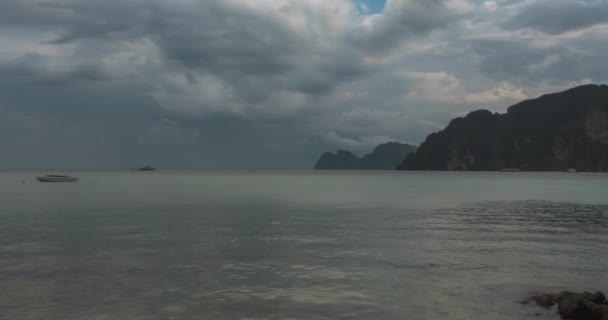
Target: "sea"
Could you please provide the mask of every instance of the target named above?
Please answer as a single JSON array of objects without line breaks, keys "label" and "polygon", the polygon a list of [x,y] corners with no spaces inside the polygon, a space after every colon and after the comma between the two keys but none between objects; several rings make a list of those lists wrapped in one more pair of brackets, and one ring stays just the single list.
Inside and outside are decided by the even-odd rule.
[{"label": "sea", "polygon": [[289,320],[354,319],[496,319],[558,319],[556,311],[519,303],[533,292],[587,291],[608,290],[608,175],[587,173],[337,172],[73,172],[81,180],[75,183],[37,183],[36,172],[0,172],[0,319],[25,320],[279,319]]}]

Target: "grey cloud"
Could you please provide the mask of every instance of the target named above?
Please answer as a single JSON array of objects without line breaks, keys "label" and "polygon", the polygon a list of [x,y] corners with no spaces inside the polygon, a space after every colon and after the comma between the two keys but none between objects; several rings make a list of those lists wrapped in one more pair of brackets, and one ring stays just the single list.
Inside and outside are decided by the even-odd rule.
[{"label": "grey cloud", "polygon": [[538,30],[550,34],[557,34],[580,29],[603,23],[608,23],[608,2],[601,0],[587,0],[579,1],[557,0],[534,1],[531,5],[524,6],[513,16],[504,23],[505,28],[513,29],[528,28]]},{"label": "grey cloud", "polygon": [[[316,42],[317,35],[306,35],[295,33],[282,23],[262,13],[245,9],[219,1],[211,1],[202,3],[179,2],[170,5],[163,1],[134,1],[124,2],[57,0],[50,2],[27,2],[28,6],[21,5],[15,0],[7,0],[7,11],[36,12],[39,18],[12,22],[16,25],[32,26],[37,23],[56,26],[64,34],[48,41],[53,44],[63,44],[84,39],[95,41],[134,41],[138,39],[151,39],[169,61],[175,62],[190,72],[197,70],[218,75],[248,101],[252,101],[250,92],[261,91],[267,86],[278,87],[313,95],[328,94],[335,86],[367,74],[360,60],[369,52],[385,51],[395,46],[405,37],[424,33],[442,26],[456,16],[446,9],[444,0],[420,1],[392,1],[383,19],[378,19],[371,31],[350,33],[343,39],[337,39],[333,49],[320,48]],[[326,22],[319,19],[312,22],[322,27]],[[45,20],[40,12],[49,14]],[[248,81],[246,77],[255,77],[254,81]],[[261,99],[254,94],[253,101]],[[353,44],[360,49],[352,49]]]},{"label": "grey cloud", "polygon": [[167,117],[168,112],[162,108],[150,97],[145,94],[145,87],[133,83],[108,81],[88,83],[82,81],[82,76],[58,78],[55,74],[51,77],[52,81],[44,75],[40,78],[38,69],[33,77],[24,72],[20,67],[0,67],[0,110],[16,114],[35,114],[51,118],[63,118],[77,120],[93,119],[101,121],[118,121],[122,122],[139,121],[147,121],[151,119]]},{"label": "grey cloud", "polygon": [[[602,82],[608,72],[599,60],[606,49],[605,33],[586,34],[570,39],[551,39],[554,43],[543,46],[534,45],[533,39],[499,37],[509,30],[494,17],[518,17],[522,1],[498,1],[496,12],[484,13],[479,1],[415,0],[391,0],[384,14],[369,18],[345,13],[347,1],[287,1],[278,10],[254,7],[255,1],[245,2],[227,0],[191,1],[138,0],[120,1],[94,0],[0,0],[0,25],[7,30],[26,30],[20,38],[0,36],[0,141],[9,157],[0,158],[0,168],[19,166],[30,169],[42,164],[54,167],[119,168],[148,164],[164,168],[309,168],[321,152],[352,146],[362,151],[383,138],[415,143],[423,140],[426,135],[462,112],[485,106],[410,94],[420,86],[422,81],[406,77],[408,72],[441,73],[463,86],[457,90],[489,90],[503,82],[540,91],[545,83],[560,85],[585,78]],[[463,11],[453,6],[468,4],[472,7]],[[259,0],[258,5],[276,2]],[[432,89],[422,93],[433,95]]]},{"label": "grey cloud", "polygon": [[558,46],[538,46],[525,39],[504,39],[480,40],[472,42],[473,51],[481,58],[481,71],[500,81],[518,82],[528,86],[533,86],[542,83],[557,85],[561,83],[575,82],[586,79],[593,81],[602,82],[608,80],[608,69],[602,61],[608,46],[601,35],[583,37],[568,41]]},{"label": "grey cloud", "polygon": [[67,33],[55,39],[49,41],[46,43],[53,44],[63,44],[68,43],[75,40],[83,38],[91,38],[96,37],[100,35],[108,35],[114,32],[120,32],[125,30],[127,28],[125,26],[116,24],[103,24],[93,25],[87,24],[82,26],[75,30],[71,30]]},{"label": "grey cloud", "polygon": [[225,4],[219,1],[194,4],[190,7],[166,5],[162,2],[135,2],[131,8],[124,8],[125,11],[137,12],[140,7],[146,8],[145,14],[131,16],[115,15],[116,7],[111,5],[99,5],[93,10],[78,2],[79,6],[65,6],[85,16],[90,16],[85,25],[74,26],[54,43],[61,43],[77,40],[81,37],[109,37],[111,32],[116,32],[112,37],[141,38],[152,39],[166,59],[187,71],[191,75],[197,72],[211,73],[219,77],[233,88],[246,101],[255,103],[266,98],[270,87],[287,89],[314,95],[327,93],[338,83],[360,75],[360,65],[356,56],[328,51],[319,51],[312,39],[293,32],[280,22],[261,14]]},{"label": "grey cloud", "polygon": [[[151,31],[158,44],[167,57],[180,63],[189,68],[203,69],[213,72],[236,72],[247,75],[267,75],[285,72],[290,66],[288,58],[296,53],[298,44],[286,30],[281,25],[260,16],[229,11],[223,8],[210,6],[212,10],[206,7],[203,15],[192,17],[177,17],[183,19],[187,19],[168,27],[164,27],[157,32]],[[224,17],[234,15],[239,18],[228,19]]]},{"label": "grey cloud", "polygon": [[77,83],[96,82],[108,80],[109,76],[105,72],[101,66],[92,63],[74,64],[54,64],[49,58],[36,54],[29,54],[13,60],[6,61],[0,64],[0,72],[12,75],[12,79],[17,81],[21,80],[29,84],[47,86],[63,86]]},{"label": "grey cloud", "polygon": [[390,1],[382,17],[377,17],[370,27],[362,27],[354,33],[350,35],[350,42],[357,47],[375,54],[383,54],[400,45],[401,41],[410,37],[422,36],[434,30],[442,29],[451,23],[462,17],[462,13],[456,12],[446,7],[447,0],[429,0],[425,1]]},{"label": "grey cloud", "polygon": [[82,22],[73,13],[66,11],[59,11],[54,9],[46,3],[38,0],[22,0],[18,1],[12,0],[0,1],[0,25],[5,26],[15,26],[35,28],[44,27],[65,27],[70,24]]},{"label": "grey cloud", "polygon": [[[31,10],[53,13],[55,18],[15,21],[16,25],[30,25],[37,22],[54,25],[63,30],[64,34],[48,43],[62,44],[83,39],[98,39],[102,41],[125,39],[130,41],[143,38],[152,39],[169,61],[174,61],[186,68],[221,74],[225,80],[237,87],[243,75],[265,77],[260,81],[269,81],[268,77],[278,77],[271,82],[273,86],[282,85],[284,78],[295,79],[287,82],[287,88],[315,94],[323,94],[329,92],[335,84],[363,75],[360,59],[369,52],[383,52],[398,45],[405,37],[419,35],[444,26],[459,15],[451,13],[445,6],[445,0],[420,1],[392,1],[384,17],[376,22],[371,30],[357,30],[341,40],[337,39],[336,48],[330,50],[318,48],[315,39],[295,33],[284,25],[264,15],[217,1],[171,5],[161,1],[132,1],[121,3],[102,1],[87,1],[57,0],[53,2],[30,4]],[[319,61],[309,60],[311,56],[322,57]],[[321,26],[325,22],[316,20]],[[18,3],[14,0],[7,0],[11,3]],[[352,49],[353,45],[359,49]]]}]

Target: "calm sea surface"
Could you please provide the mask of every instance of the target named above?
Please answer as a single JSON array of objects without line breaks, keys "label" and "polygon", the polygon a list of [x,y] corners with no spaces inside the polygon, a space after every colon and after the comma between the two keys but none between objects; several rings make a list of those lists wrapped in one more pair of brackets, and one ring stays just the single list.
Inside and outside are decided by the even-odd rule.
[{"label": "calm sea surface", "polygon": [[83,179],[79,183],[45,184],[35,182],[36,173],[0,173],[0,319],[22,320],[257,319],[556,319],[553,312],[517,303],[531,291],[608,290],[608,175],[551,173],[308,173],[158,173],[75,173]]}]

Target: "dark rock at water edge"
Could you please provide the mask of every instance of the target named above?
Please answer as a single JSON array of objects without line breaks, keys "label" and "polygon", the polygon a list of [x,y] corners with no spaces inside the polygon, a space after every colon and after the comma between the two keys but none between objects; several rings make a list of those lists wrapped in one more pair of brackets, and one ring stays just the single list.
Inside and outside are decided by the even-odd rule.
[{"label": "dark rock at water edge", "polygon": [[534,294],[521,303],[525,304],[533,303],[544,308],[551,308],[557,305],[557,311],[562,319],[575,320],[608,320],[608,301],[603,293],[598,291],[594,294],[587,292],[582,293],[564,292],[556,295],[550,294]]},{"label": "dark rock at water edge", "polygon": [[462,118],[453,119],[443,131],[431,134],[415,153],[409,155],[399,166],[399,170],[440,170],[493,171],[508,168],[514,168],[526,171],[564,171],[569,168],[591,172],[601,172],[608,171],[608,85],[587,85],[565,91],[522,102],[509,108],[506,114],[493,113],[486,110],[475,111]]},{"label": "dark rock at water edge", "polygon": [[391,143],[382,144],[378,146],[370,153],[361,158],[349,151],[343,150],[338,150],[335,154],[328,152],[324,153],[317,162],[314,167],[315,170],[394,170],[399,163],[411,152],[415,151],[416,147],[411,145],[403,144],[396,142],[389,142]]}]

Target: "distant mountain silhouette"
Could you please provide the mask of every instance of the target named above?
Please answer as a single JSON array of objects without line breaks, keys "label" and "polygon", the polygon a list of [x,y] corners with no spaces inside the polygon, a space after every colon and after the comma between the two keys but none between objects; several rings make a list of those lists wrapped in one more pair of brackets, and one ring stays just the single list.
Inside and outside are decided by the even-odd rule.
[{"label": "distant mountain silhouette", "polygon": [[463,118],[454,119],[443,131],[431,134],[415,153],[409,155],[399,166],[399,170],[499,170],[509,168],[534,171],[559,171],[574,167],[580,171],[608,171],[608,85],[585,85],[559,93],[546,95],[536,99],[524,101],[509,108],[506,114],[498,114],[485,110],[473,111]]},{"label": "distant mountain silhouette", "polygon": [[396,142],[390,142],[376,147],[371,153],[366,155],[361,159],[349,151],[339,150],[335,154],[327,152],[322,155],[314,167],[315,170],[394,170],[399,163],[409,154],[414,151],[416,147],[409,145]]}]

